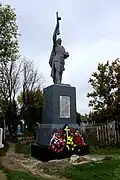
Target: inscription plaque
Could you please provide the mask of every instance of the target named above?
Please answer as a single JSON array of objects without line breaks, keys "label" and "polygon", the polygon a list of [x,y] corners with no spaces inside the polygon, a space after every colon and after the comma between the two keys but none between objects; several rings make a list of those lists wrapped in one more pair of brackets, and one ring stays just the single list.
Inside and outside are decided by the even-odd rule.
[{"label": "inscription plaque", "polygon": [[70,97],[68,96],[60,96],[60,118],[70,118]]}]

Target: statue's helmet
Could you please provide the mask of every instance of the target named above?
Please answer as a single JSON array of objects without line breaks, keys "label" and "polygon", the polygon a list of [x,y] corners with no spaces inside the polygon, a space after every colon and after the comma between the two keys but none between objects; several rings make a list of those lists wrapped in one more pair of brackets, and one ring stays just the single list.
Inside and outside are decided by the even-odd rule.
[{"label": "statue's helmet", "polygon": [[58,44],[61,44],[62,42],[61,38],[58,38],[57,41]]}]

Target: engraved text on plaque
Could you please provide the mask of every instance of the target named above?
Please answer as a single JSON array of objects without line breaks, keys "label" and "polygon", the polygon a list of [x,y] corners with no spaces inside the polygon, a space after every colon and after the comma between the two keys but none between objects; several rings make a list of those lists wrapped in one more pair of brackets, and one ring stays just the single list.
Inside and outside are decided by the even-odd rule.
[{"label": "engraved text on plaque", "polygon": [[68,96],[60,96],[60,118],[70,118],[70,97]]}]

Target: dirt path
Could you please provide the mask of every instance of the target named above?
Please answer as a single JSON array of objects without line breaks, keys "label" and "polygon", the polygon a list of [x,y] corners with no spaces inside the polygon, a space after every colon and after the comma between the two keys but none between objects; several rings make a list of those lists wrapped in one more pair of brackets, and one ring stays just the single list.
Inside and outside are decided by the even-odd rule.
[{"label": "dirt path", "polygon": [[12,170],[25,170],[22,168],[21,167],[14,159],[15,151],[15,144],[13,143],[9,143],[9,148],[5,156],[1,158],[2,166],[7,169]]},{"label": "dirt path", "polygon": [[[33,158],[29,157],[31,158],[25,158],[23,154],[19,154],[15,153],[15,144],[13,143],[9,143],[9,148],[5,156],[1,158],[2,166],[6,169],[13,170],[17,170],[22,171],[29,172],[34,175],[36,176],[36,175],[45,179],[46,180],[57,180],[55,179],[68,180],[65,178],[61,178],[57,176],[51,175],[48,174],[43,172],[43,167],[46,165],[42,163],[43,162],[38,161]],[[2,172],[0,172],[0,180],[6,180],[5,177],[4,173]],[[48,165],[46,163],[47,167]],[[55,162],[54,165],[55,167]],[[52,163],[51,165],[53,165]]]}]

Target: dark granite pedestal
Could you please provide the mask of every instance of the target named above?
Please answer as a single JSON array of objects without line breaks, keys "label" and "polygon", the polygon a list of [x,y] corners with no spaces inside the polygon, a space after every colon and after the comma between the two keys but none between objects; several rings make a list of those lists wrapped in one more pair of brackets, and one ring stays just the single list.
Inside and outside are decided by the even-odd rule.
[{"label": "dark granite pedestal", "polygon": [[[37,130],[36,140],[36,144],[31,145],[31,155],[36,158],[41,159],[39,160],[45,161],[50,159],[67,157],[74,153],[77,154],[83,154],[88,152],[88,147],[87,145],[79,146],[78,148],[78,146],[74,148],[74,151],[68,150],[65,145],[65,147],[62,151],[58,152],[59,150],[57,152],[50,149],[51,145],[51,141],[55,133],[54,134],[55,130],[58,134],[60,130],[64,128],[63,127],[68,125],[69,128],[79,129],[80,128],[76,123],[76,91],[75,87],[71,87],[70,85],[58,84],[54,85],[52,85],[44,89],[44,100],[43,115],[42,122],[39,126]],[[60,134],[57,135],[57,140],[60,141],[61,137],[64,137]],[[78,150],[79,147],[79,152]]]}]

